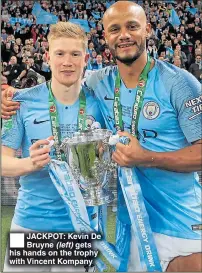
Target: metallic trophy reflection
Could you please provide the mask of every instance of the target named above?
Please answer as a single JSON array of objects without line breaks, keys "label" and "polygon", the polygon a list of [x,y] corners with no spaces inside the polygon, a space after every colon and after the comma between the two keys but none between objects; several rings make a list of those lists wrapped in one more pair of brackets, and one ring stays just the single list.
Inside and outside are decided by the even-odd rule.
[{"label": "metallic trophy reflection", "polygon": [[97,130],[84,131],[75,133],[72,138],[65,138],[61,144],[61,148],[64,152],[68,163],[71,169],[73,175],[79,186],[84,198],[85,204],[88,206],[97,206],[110,203],[114,200],[114,196],[112,192],[108,190],[108,185],[111,178],[114,172],[115,165],[111,161],[111,157],[112,147],[108,144],[110,136],[113,135],[111,131],[104,129],[95,129]]}]

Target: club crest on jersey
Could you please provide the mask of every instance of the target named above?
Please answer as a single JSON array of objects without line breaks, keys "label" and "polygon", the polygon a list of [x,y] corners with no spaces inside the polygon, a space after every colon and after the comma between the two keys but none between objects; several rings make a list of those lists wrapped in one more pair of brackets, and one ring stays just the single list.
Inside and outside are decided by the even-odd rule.
[{"label": "club crest on jersey", "polygon": [[51,107],[50,105],[50,112],[52,113],[56,112],[56,108],[53,104]]},{"label": "club crest on jersey", "polygon": [[84,114],[84,109],[81,108],[79,112],[81,116],[82,115]]},{"label": "club crest on jersey", "polygon": [[150,101],[146,103],[143,108],[143,114],[146,119],[152,120],[158,117],[160,112],[160,108],[158,104],[157,103],[153,101]]},{"label": "club crest on jersey", "polygon": [[144,87],[145,85],[145,81],[144,80],[140,80],[138,84],[140,88],[141,87]]}]

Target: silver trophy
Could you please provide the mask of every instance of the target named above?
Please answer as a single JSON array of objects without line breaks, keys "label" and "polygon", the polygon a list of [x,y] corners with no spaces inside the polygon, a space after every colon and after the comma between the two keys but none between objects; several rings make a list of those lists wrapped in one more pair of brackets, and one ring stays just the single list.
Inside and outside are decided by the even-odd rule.
[{"label": "silver trophy", "polygon": [[68,163],[71,169],[73,175],[79,186],[84,198],[85,204],[88,206],[97,206],[109,203],[113,201],[114,197],[113,193],[108,190],[108,184],[114,172],[114,166],[111,160],[112,146],[108,145],[109,139],[113,132],[105,129],[95,129],[97,130],[92,130],[80,132],[76,132],[71,138],[65,138],[61,144],[61,148],[64,152]]}]

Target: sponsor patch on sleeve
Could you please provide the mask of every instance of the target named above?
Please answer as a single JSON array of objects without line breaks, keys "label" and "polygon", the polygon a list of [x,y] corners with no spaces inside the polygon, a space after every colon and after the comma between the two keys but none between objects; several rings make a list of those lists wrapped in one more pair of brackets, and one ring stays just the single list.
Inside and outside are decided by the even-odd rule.
[{"label": "sponsor patch on sleeve", "polygon": [[190,108],[192,112],[191,117],[190,115],[189,120],[191,120],[195,118],[197,116],[201,114],[202,114],[202,96],[199,96],[199,97],[188,100],[190,101],[185,102],[185,106],[186,108]]}]

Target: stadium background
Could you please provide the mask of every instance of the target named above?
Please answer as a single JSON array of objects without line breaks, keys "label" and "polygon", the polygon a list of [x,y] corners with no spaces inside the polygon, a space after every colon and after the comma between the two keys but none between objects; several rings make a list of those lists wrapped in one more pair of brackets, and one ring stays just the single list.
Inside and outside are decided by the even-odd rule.
[{"label": "stadium background", "polygon": [[[89,59],[87,67],[86,74],[109,65],[114,65],[116,64],[105,42],[103,33],[102,18],[104,10],[116,1],[101,1],[97,0],[87,1],[39,1],[37,7],[35,1],[7,1],[3,0],[1,6],[1,84],[11,85],[18,88],[33,86],[51,78],[51,72],[46,57],[45,53],[48,48],[47,36],[50,24],[54,23],[58,20],[63,21],[71,21],[80,24],[86,31],[88,38],[88,49]],[[174,1],[170,0],[162,1],[146,1],[136,0],[135,2],[143,6],[147,15],[148,20],[152,26],[152,32],[151,36],[147,41],[147,50],[150,55],[154,57],[174,64],[175,65],[188,70],[202,83],[201,42],[202,16],[201,9],[201,1]],[[18,178],[1,177],[1,186],[2,222],[2,258],[4,257],[4,253],[6,242],[6,235],[9,229],[14,207],[17,197],[19,185]],[[113,242],[115,214],[110,209],[109,234],[109,239]],[[111,189],[116,194],[116,190],[115,183],[112,183]],[[16,155],[20,157],[20,152]],[[116,201],[113,204],[115,207]]]}]

